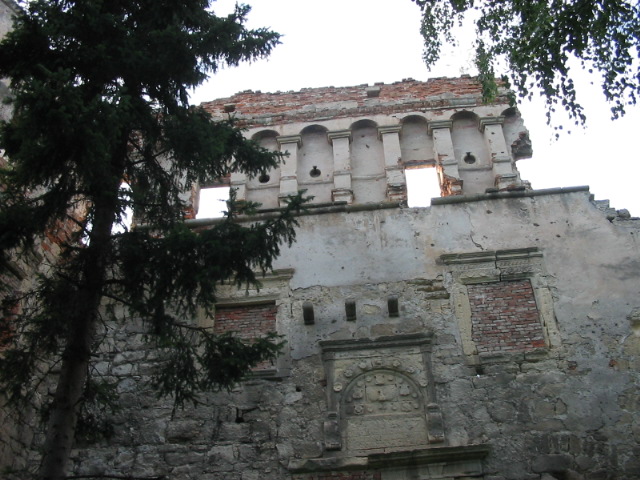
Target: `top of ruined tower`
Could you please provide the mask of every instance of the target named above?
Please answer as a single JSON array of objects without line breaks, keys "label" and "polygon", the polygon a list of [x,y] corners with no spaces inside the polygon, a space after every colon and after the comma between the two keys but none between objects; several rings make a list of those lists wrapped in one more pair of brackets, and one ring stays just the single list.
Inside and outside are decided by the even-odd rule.
[{"label": "top of ruined tower", "polygon": [[[389,84],[380,83],[341,87],[304,88],[298,91],[264,93],[260,91],[245,90],[232,96],[202,103],[201,106],[215,118],[225,117],[230,114],[244,127],[257,127],[261,125],[275,125],[294,122],[308,122],[349,117],[377,115],[389,115],[397,112],[438,110],[456,108],[471,108],[482,105],[482,91],[477,79],[468,75],[454,78],[435,78],[424,81],[419,81],[409,78]],[[496,100],[496,104],[508,104],[506,94],[501,94]]]},{"label": "top of ruined tower", "polygon": [[424,82],[409,78],[390,84],[381,83],[342,87],[307,88],[297,91],[266,93],[248,90],[229,97],[203,103],[202,107],[218,120],[233,116],[237,125],[246,128],[245,135],[269,150],[284,152],[288,157],[280,166],[253,179],[235,172],[228,180],[238,199],[260,203],[266,209],[282,206],[289,196],[303,189],[314,197],[313,204],[320,205],[342,202],[349,204],[405,203],[407,199],[406,168],[432,168],[442,196],[483,193],[488,190],[525,189],[528,185],[520,179],[514,161],[530,155],[530,147],[522,121],[517,111],[509,105],[506,91],[502,91],[496,100],[489,104],[483,102],[481,86],[476,78],[467,75],[455,78],[435,78]]}]

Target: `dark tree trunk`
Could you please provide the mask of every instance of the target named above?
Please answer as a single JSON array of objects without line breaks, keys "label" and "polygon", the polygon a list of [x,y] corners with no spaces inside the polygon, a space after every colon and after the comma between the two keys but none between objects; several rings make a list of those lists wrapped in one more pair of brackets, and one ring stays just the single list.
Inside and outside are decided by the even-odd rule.
[{"label": "dark tree trunk", "polygon": [[66,478],[67,464],[74,441],[81,398],[87,382],[89,363],[94,345],[97,321],[99,317],[104,285],[111,256],[112,240],[112,228],[118,206],[118,197],[124,161],[126,157],[127,136],[125,134],[119,149],[115,150],[112,160],[110,175],[92,186],[94,192],[100,192],[91,199],[94,213],[89,243],[82,253],[84,257],[80,270],[77,300],[70,308],[69,317],[69,332],[62,356],[61,368],[48,422],[42,460],[38,476],[38,480],[62,480]]},{"label": "dark tree trunk", "polygon": [[111,207],[96,205],[94,222],[91,234],[91,242],[87,249],[78,296],[74,311],[70,311],[70,333],[62,357],[61,369],[48,423],[42,463],[38,477],[43,480],[60,480],[66,477],[67,462],[73,443],[78,414],[78,406],[86,383],[89,363],[101,301],[106,269],[105,261],[108,256],[114,211]]}]

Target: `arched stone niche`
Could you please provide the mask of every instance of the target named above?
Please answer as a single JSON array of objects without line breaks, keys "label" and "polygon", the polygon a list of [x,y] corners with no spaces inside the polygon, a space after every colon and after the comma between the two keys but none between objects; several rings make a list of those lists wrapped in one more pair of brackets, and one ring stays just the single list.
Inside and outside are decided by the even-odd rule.
[{"label": "arched stone niche", "polygon": [[420,448],[445,441],[441,414],[435,396],[430,364],[431,334],[420,334],[378,338],[374,340],[364,339],[320,342],[323,352],[323,360],[327,377],[328,412],[324,425],[326,450],[342,451],[346,455],[386,452]]},{"label": "arched stone niche", "polygon": [[428,124],[426,118],[416,115],[411,115],[401,120],[402,127],[400,133],[401,156],[403,165],[408,166],[435,165],[434,154],[433,139],[428,134]]},{"label": "arched stone niche", "polygon": [[[278,207],[278,197],[280,177],[280,167],[268,170],[264,175],[259,175],[253,178],[247,179],[247,200],[261,203],[263,208],[273,208]],[[264,130],[254,134],[251,139],[267,150],[274,151],[279,151],[277,139],[278,133],[272,130]]]},{"label": "arched stone niche", "polygon": [[494,177],[489,150],[483,135],[479,129],[479,118],[474,112],[462,111],[455,114],[451,117],[453,122],[451,132],[454,154],[458,164],[459,173],[463,183],[463,194],[485,193],[486,188],[494,188]]},{"label": "arched stone niche", "polygon": [[313,203],[322,203],[331,201],[331,193],[333,185],[333,150],[327,135],[328,130],[324,127],[319,125],[311,125],[301,130],[301,146],[298,152],[298,157],[297,174],[298,184],[301,189],[307,189],[307,195],[314,195]]},{"label": "arched stone niche", "polygon": [[383,145],[378,134],[377,124],[370,120],[360,120],[351,125],[352,136],[351,153],[352,186],[355,203],[367,203],[380,202],[386,200],[386,184],[385,163]]}]

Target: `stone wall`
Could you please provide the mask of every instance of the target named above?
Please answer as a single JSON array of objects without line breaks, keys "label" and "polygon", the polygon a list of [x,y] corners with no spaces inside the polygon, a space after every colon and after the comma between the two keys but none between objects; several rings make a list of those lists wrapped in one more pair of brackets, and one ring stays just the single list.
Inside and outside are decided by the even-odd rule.
[{"label": "stone wall", "polygon": [[[638,305],[638,220],[611,222],[590,200],[587,188],[464,196],[420,209],[340,207],[301,217],[297,243],[282,253],[274,275],[266,277],[260,291],[221,290],[222,310],[248,302],[276,305],[276,330],[287,339],[287,347],[273,370],[257,374],[231,391],[205,395],[201,405],[173,413],[170,399],[156,400],[147,382],[155,356],[141,346],[142,327],[130,324],[105,344],[96,369],[119,388],[123,410],[113,417],[114,437],[74,449],[74,473],[233,480],[262,479],[492,479],[632,479],[640,476],[640,437],[638,381],[640,343]],[[537,333],[517,348],[497,351],[494,342],[472,330],[478,296],[498,286],[499,312],[537,314]],[[314,323],[304,323],[304,305],[313,307]],[[510,305],[506,292],[522,297]],[[347,311],[347,304],[355,304],[355,317]],[[215,317],[193,320],[215,324]]]}]

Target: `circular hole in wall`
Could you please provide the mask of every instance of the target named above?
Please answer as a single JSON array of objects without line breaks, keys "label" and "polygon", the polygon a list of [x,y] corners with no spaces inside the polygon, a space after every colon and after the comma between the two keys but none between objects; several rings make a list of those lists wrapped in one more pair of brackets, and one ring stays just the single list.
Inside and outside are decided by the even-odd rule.
[{"label": "circular hole in wall", "polygon": [[270,177],[268,174],[264,173],[258,177],[258,181],[261,183],[268,183],[270,179]]},{"label": "circular hole in wall", "polygon": [[467,152],[464,158],[465,163],[470,164],[474,164],[476,161],[476,157],[469,152]]},{"label": "circular hole in wall", "polygon": [[314,177],[318,177],[321,175],[321,171],[316,167],[318,166],[313,166],[312,170],[310,172],[310,176],[316,178]]}]

